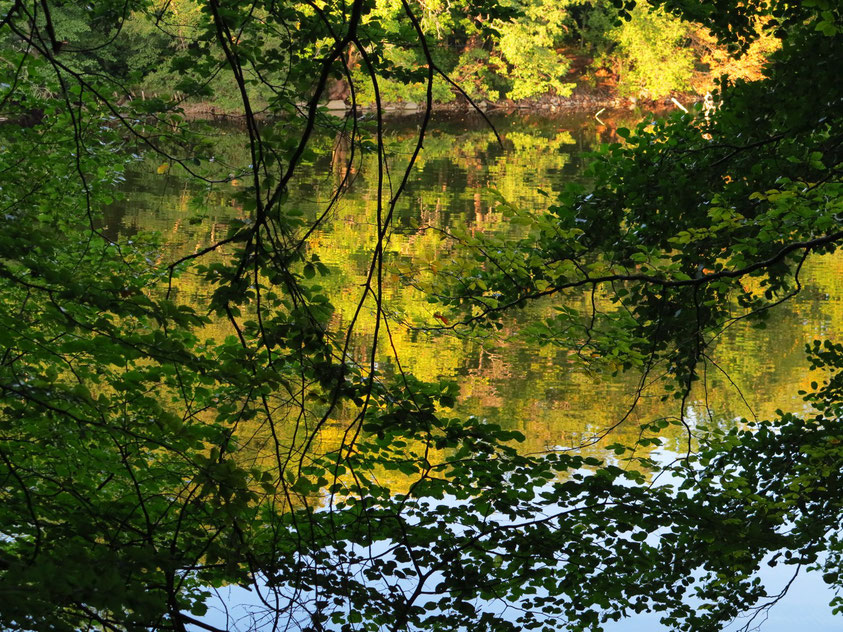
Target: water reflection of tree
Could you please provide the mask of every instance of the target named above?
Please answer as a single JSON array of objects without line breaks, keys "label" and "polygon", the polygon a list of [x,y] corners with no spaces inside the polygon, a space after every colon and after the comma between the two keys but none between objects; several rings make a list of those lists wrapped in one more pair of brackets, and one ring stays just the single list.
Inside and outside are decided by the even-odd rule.
[{"label": "water reflection of tree", "polygon": [[[501,149],[486,128],[460,130],[458,134],[436,133],[427,144],[405,202],[398,209],[398,227],[387,242],[393,265],[386,296],[386,309],[406,321],[421,325],[437,323],[423,295],[404,283],[407,272],[437,275],[439,262],[455,256],[459,248],[441,232],[462,223],[474,231],[513,231],[497,208],[497,201],[482,188],[493,178],[503,196],[524,208],[541,209],[544,199],[534,189],[551,190],[572,176],[570,166],[582,163],[581,151],[590,148],[588,137],[609,140],[628,114],[613,118],[601,114],[604,125],[592,121],[534,120],[522,127],[514,124],[503,130],[505,150]],[[526,450],[541,450],[548,446],[572,446],[591,441],[624,414],[636,391],[636,380],[631,376],[614,378],[608,373],[587,373],[572,359],[552,348],[528,351],[515,321],[493,340],[475,341],[397,328],[393,331],[394,343],[412,373],[425,380],[458,379],[463,389],[458,411],[475,413],[526,433]],[[843,326],[843,310],[839,301],[818,301],[823,296],[841,296],[841,262],[827,258],[811,269],[805,292],[764,329],[729,328],[706,370],[707,390],[697,386],[689,405],[711,424],[727,428],[739,417],[770,416],[777,408],[798,409],[802,403],[793,397],[793,384],[808,386],[812,377],[804,372],[802,341]],[[172,248],[192,250],[205,246],[227,229],[230,220],[245,217],[230,186],[209,192],[195,189],[174,176],[167,180],[145,164],[146,174],[141,171],[128,180],[128,198],[113,223],[128,235],[141,228],[161,231]],[[333,275],[319,281],[337,297],[337,312],[330,326],[341,332],[354,305],[353,288],[365,271],[367,249],[371,247],[372,186],[370,157],[361,160],[359,169],[328,224],[312,238],[311,249],[332,267]],[[291,193],[307,209],[319,209],[342,181],[349,148],[342,135],[324,141],[331,156],[315,161],[309,181]],[[672,404],[659,404],[657,385],[643,399],[635,416],[615,432],[614,438],[636,438],[639,420],[668,415]],[[373,321],[363,318],[352,357],[362,362]],[[203,289],[189,277],[179,280],[182,296],[200,295]],[[400,156],[411,136],[398,127],[391,151]],[[615,439],[611,437],[596,441],[589,450],[597,454]],[[222,147],[235,145],[230,139]]]}]

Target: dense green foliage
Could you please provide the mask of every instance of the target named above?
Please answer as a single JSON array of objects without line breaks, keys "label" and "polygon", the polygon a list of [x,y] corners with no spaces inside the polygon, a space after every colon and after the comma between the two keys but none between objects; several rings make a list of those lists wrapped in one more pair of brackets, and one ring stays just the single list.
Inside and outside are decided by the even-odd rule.
[{"label": "dense green foliage", "polygon": [[[705,27],[685,22],[662,10],[632,9],[629,21],[619,21],[615,7],[607,0],[507,0],[488,5],[460,0],[424,2],[419,8],[420,26],[428,39],[437,68],[450,77],[473,99],[493,101],[534,99],[549,96],[568,97],[579,82],[586,90],[598,88],[598,94],[662,99],[676,92],[704,94],[721,74],[757,76],[769,47],[762,46],[762,54],[739,61],[714,58],[712,51],[726,49],[704,40]],[[51,9],[51,24],[66,53],[85,50],[85,54],[64,58],[74,70],[103,71],[117,78],[135,98],[171,93],[174,89],[195,106],[239,112],[239,94],[225,66],[200,68],[187,61],[200,57],[203,25],[201,3],[194,0],[172,0],[152,3],[148,9],[154,19],[147,19],[145,12],[127,7],[112,11],[94,11],[78,3],[61,3]],[[424,102],[425,78],[416,71],[425,58],[397,0],[378,0],[361,19],[361,27],[380,30],[377,50],[386,62],[381,70],[381,91],[385,102]],[[292,62],[317,53],[327,34],[316,18],[321,5],[304,3],[284,8],[288,20],[285,32],[253,40],[254,56],[284,56],[286,38],[303,46],[287,60]],[[373,106],[375,97],[365,77],[369,69],[354,52],[346,61],[352,77],[359,79],[357,102]],[[460,96],[458,89],[441,77],[434,84],[434,101],[447,104]],[[251,90],[260,107],[272,106],[273,88],[254,75]],[[337,75],[327,97],[345,99],[349,98],[349,80]],[[114,18],[122,21],[119,33],[110,30]]]},{"label": "dense green foliage", "polygon": [[[840,585],[841,347],[833,341],[811,345],[810,360],[830,377],[806,396],[818,412],[710,432],[690,426],[683,406],[713,338],[737,319],[762,319],[798,288],[801,264],[811,253],[831,251],[843,235],[840,229],[841,95],[836,75],[843,57],[843,17],[831,2],[652,1],[649,15],[686,17],[709,25],[725,46],[746,50],[762,19],[781,44],[764,81],[723,83],[719,111],[642,125],[594,157],[589,190],[571,185],[538,218],[501,203],[526,236],[516,244],[482,233],[449,235],[460,244],[446,275],[406,281],[429,285],[452,330],[498,329],[506,313],[542,296],[558,300],[559,315],[531,330],[622,369],[668,373],[680,413],[642,425],[637,445],[618,445],[616,463],[568,453],[519,454],[520,433],[450,413],[459,386],[380,370],[379,352],[389,352],[397,320],[384,309],[385,254],[398,202],[424,142],[430,118],[421,118],[418,141],[407,155],[387,155],[380,111],[372,121],[327,118],[319,107],[335,78],[366,83],[377,102],[381,77],[423,82],[430,106],[438,64],[424,34],[459,23],[468,35],[504,34],[495,49],[506,90],[525,97],[536,83],[559,90],[548,45],[562,21],[556,3],[535,15],[507,2],[484,4],[468,22],[459,2],[440,12],[402,1],[385,19],[374,19],[385,5],[257,2],[151,3],[140,0],[85,5],[19,0],[0,3],[3,40],[0,269],[0,627],[13,630],[219,629],[201,620],[213,587],[249,586],[256,595],[253,627],[296,626],[306,629],[591,630],[633,612],[657,610],[674,630],[717,630],[746,608],[763,608],[768,597],[754,575],[769,553],[790,566],[820,565],[829,584]],[[174,261],[164,261],[154,234],[116,242],[101,231],[102,210],[116,195],[125,165],[143,154],[208,184],[238,179],[242,215],[215,244]],[[351,321],[337,323],[329,270],[309,248],[325,215],[310,220],[287,196],[301,163],[313,159],[316,124],[343,134],[348,149],[337,165],[336,195],[340,197],[362,153],[376,156],[378,191],[371,208],[372,245]],[[213,131],[183,122],[178,94],[126,101],[126,91],[160,71],[163,49],[179,93],[238,98],[248,136],[248,164],[218,160]],[[667,466],[637,455],[671,425],[687,431],[688,452]],[[179,300],[179,277],[194,277],[206,290],[201,309]],[[595,310],[583,317],[561,299],[584,290]],[[81,46],[68,38],[83,22],[96,40]],[[261,100],[282,117],[261,124],[254,115]],[[360,354],[353,333],[365,319],[372,331]],[[394,55],[411,44],[420,57],[400,65]],[[597,293],[623,309],[598,310]],[[519,48],[527,32],[545,49]]]}]

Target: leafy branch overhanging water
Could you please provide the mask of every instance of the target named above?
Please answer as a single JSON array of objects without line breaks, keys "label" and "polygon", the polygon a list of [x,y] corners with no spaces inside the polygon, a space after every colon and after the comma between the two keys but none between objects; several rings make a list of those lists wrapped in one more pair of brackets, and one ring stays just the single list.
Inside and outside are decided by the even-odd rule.
[{"label": "leafy branch overhanging water", "polygon": [[[389,171],[382,107],[365,127],[355,105],[344,119],[330,119],[320,107],[330,77],[340,72],[354,90],[349,51],[359,58],[377,103],[379,75],[389,68],[378,44],[395,35],[361,20],[370,7],[360,0],[345,4],[209,1],[186,53],[194,70],[213,77],[223,70],[240,95],[251,154],[238,197],[246,214],[216,244],[164,264],[154,235],[116,243],[99,227],[102,208],[113,199],[131,150],[151,152],[208,184],[230,178],[206,158],[214,139],[185,124],[175,100],[123,100],[120,79],[74,62],[86,54],[59,39],[48,0],[3,4],[2,202],[0,270],[1,401],[0,620],[7,629],[219,629],[202,617],[213,588],[228,584],[249,585],[258,597],[251,621],[262,629],[592,629],[634,611],[657,610],[675,629],[717,630],[739,613],[775,601],[753,577],[769,553],[795,568],[822,563],[828,582],[839,585],[841,348],[831,341],[810,346],[811,362],[833,373],[808,396],[819,414],[802,420],[792,415],[707,436],[689,425],[682,405],[706,361],[711,339],[736,319],[762,318],[799,288],[801,264],[812,253],[832,251],[840,238],[841,88],[835,78],[841,56],[840,12],[827,2],[782,3],[652,2],[706,24],[727,44],[747,46],[761,17],[782,41],[763,82],[723,84],[721,109],[707,117],[688,115],[640,127],[595,157],[590,191],[570,187],[517,243],[501,243],[492,235],[455,235],[467,255],[453,260],[453,284],[434,288],[451,328],[496,327],[504,314],[540,297],[560,298],[574,291],[603,292],[623,308],[581,316],[565,310],[545,326],[556,341],[575,331],[579,349],[649,373],[657,367],[672,376],[679,412],[673,423],[687,429],[688,452],[669,465],[634,457],[623,466],[567,453],[525,456],[512,447],[519,433],[443,413],[455,396],[453,385],[379,373],[378,347],[389,349],[394,321],[383,311],[384,252],[399,197],[426,139],[436,69],[412,2],[402,1],[407,27],[423,53],[427,103],[415,148],[399,172]],[[331,126],[349,139],[335,196],[340,197],[363,152],[373,152],[378,164],[373,247],[355,313],[341,332],[331,329],[332,297],[309,281],[330,272],[306,248],[326,213],[309,222],[287,200],[287,190],[310,152],[316,125]],[[89,9],[117,45],[128,10],[159,24],[159,7],[141,2],[102,2]],[[211,294],[203,311],[179,304],[174,288],[180,275],[197,274]],[[262,123],[253,111],[250,87],[255,80],[269,90],[278,121]],[[356,322],[372,313],[375,329],[364,361],[349,353]],[[227,322],[228,337],[204,340],[201,332],[213,318]],[[652,444],[669,419],[644,426],[638,447]],[[641,470],[673,475],[674,484],[651,485]],[[379,481],[397,471],[408,481],[400,491]],[[314,443],[329,426],[337,439],[324,449]],[[266,55],[256,43],[277,40],[278,54]]]}]

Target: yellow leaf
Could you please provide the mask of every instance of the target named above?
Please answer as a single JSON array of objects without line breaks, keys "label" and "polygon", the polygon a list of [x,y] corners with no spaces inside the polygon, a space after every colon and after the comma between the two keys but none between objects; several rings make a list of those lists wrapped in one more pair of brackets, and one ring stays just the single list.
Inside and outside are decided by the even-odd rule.
[{"label": "yellow leaf", "polygon": [[162,164],[158,166],[157,171],[158,174],[163,174],[168,171],[169,167],[169,163],[162,163]]}]

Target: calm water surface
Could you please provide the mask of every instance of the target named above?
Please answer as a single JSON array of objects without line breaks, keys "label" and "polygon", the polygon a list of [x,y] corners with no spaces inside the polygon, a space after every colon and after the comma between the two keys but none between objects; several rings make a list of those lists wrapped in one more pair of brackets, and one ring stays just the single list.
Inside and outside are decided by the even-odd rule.
[{"label": "calm water surface", "polygon": [[[550,447],[589,444],[583,451],[601,455],[607,444],[637,436],[638,422],[679,412],[661,403],[658,383],[648,390],[629,420],[604,440],[593,440],[627,413],[639,382],[636,375],[618,376],[583,369],[564,349],[526,344],[521,336],[521,324],[513,319],[498,338],[483,340],[429,334],[423,328],[437,325],[436,307],[426,301],[424,294],[402,282],[407,268],[435,274],[438,263],[451,257],[456,246],[442,234],[457,226],[518,236],[520,228],[508,224],[498,206],[499,195],[524,211],[541,212],[566,182],[582,178],[586,153],[602,142],[616,141],[615,128],[635,124],[636,114],[601,115],[602,122],[589,115],[552,118],[511,117],[494,119],[504,141],[502,148],[482,121],[474,117],[436,120],[407,191],[398,206],[388,246],[386,309],[395,319],[391,332],[403,367],[422,380],[452,379],[461,385],[457,413],[476,415],[522,431],[527,437],[524,450],[537,451]],[[798,393],[817,378],[806,369],[804,343],[840,331],[843,324],[843,257],[814,258],[805,269],[802,294],[778,309],[765,330],[736,324],[721,335],[705,373],[705,387],[699,386],[687,404],[686,415],[689,420],[728,427],[744,418],[771,418],[777,409],[802,413],[807,408]],[[111,233],[129,239],[136,231],[159,230],[167,246],[161,258],[198,250],[223,236],[230,221],[246,215],[237,200],[238,180],[206,191],[178,174],[160,175],[153,163],[140,163],[126,182],[126,199],[111,209],[106,220]],[[332,327],[341,332],[355,308],[370,260],[376,204],[376,175],[368,158],[355,169],[353,182],[310,247],[332,271],[321,283],[338,308]],[[306,216],[315,217],[326,205],[342,175],[338,167],[349,148],[336,139],[323,138],[321,154],[305,167],[290,198]],[[830,598],[821,581],[808,577],[777,611],[765,629],[775,632],[810,627],[821,631],[837,629],[826,605]],[[390,122],[388,141],[396,175],[412,149],[416,120]],[[218,163],[246,164],[242,135],[233,127],[220,129]],[[361,360],[372,340],[372,318],[361,321],[355,343]],[[202,304],[202,285],[187,276],[179,282],[182,296]],[[617,631],[660,630],[653,617],[619,624]],[[385,353],[380,370],[395,371],[395,360]],[[677,433],[668,448],[681,449],[685,438]],[[771,588],[782,579],[769,574]],[[415,323],[421,330],[402,326],[400,322]]]},{"label": "calm water surface", "polygon": [[[409,268],[428,272],[453,254],[455,245],[438,231],[459,227],[517,235],[520,227],[508,225],[498,207],[497,194],[525,211],[541,212],[566,182],[582,178],[585,155],[599,143],[614,140],[616,126],[635,124],[635,113],[617,116],[601,115],[604,125],[588,114],[551,119],[529,117],[494,119],[505,144],[501,148],[489,128],[477,117],[436,121],[404,197],[399,204],[387,247],[391,270],[387,269],[386,309],[398,319],[424,327],[438,326],[437,307],[427,302],[425,295],[403,283],[398,273]],[[512,321],[498,338],[481,341],[432,334],[393,324],[393,335],[402,365],[421,380],[454,379],[462,387],[458,410],[523,430],[529,449],[574,445],[616,422],[627,411],[639,381],[636,375],[613,377],[607,373],[585,370],[566,350],[554,347],[537,348],[522,341],[519,321]],[[737,324],[722,334],[713,355],[717,364],[705,367],[707,389],[698,388],[685,411],[688,418],[727,426],[744,417],[770,418],[777,409],[800,412],[806,408],[797,392],[814,380],[804,361],[804,343],[840,330],[843,319],[843,257],[815,257],[807,267],[802,294],[778,310],[765,330]],[[238,180],[206,192],[184,178],[157,174],[155,164],[143,163],[127,178],[126,199],[110,210],[107,220],[110,231],[129,239],[136,231],[155,230],[161,232],[167,247],[162,259],[197,250],[224,236],[229,221],[246,216],[236,199]],[[331,268],[331,275],[320,282],[338,308],[333,325],[340,332],[356,305],[369,263],[376,203],[374,169],[364,160],[347,191],[310,247]],[[326,138],[324,155],[305,167],[291,197],[306,215],[313,216],[324,208],[341,176],[330,161],[348,148]],[[398,167],[411,149],[416,127],[413,119],[393,122],[388,138],[391,155]],[[635,420],[676,413],[656,403],[662,393],[658,385],[648,391],[628,426],[631,433]],[[235,163],[245,156],[242,137],[234,127],[219,137],[220,160]],[[188,277],[181,282],[182,294],[201,304],[202,286]],[[358,327],[360,358],[371,341],[372,322],[364,320]],[[394,370],[394,360],[385,354],[381,370]]]}]

